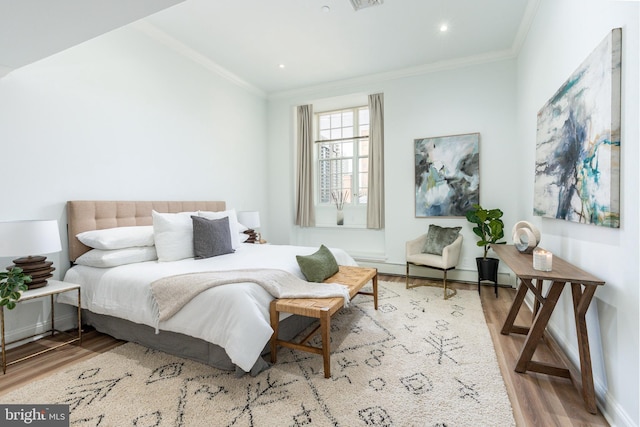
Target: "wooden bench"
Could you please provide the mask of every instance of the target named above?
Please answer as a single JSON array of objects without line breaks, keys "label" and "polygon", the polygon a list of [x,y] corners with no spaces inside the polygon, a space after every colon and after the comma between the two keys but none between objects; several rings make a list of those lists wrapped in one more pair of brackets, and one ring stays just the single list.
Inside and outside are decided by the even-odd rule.
[{"label": "wooden bench", "polygon": [[[277,345],[294,349],[322,355],[324,364],[324,378],[330,378],[330,318],[344,306],[344,300],[340,297],[334,298],[312,298],[278,299],[273,300],[270,305],[270,322],[274,331],[271,340],[271,362],[276,363]],[[339,272],[324,281],[326,283],[338,283],[348,286],[350,298],[353,299],[357,294],[361,294],[373,296],[375,309],[378,309],[378,302],[377,269],[372,268],[345,266],[339,266]],[[299,342],[285,341],[278,338],[279,316],[281,312],[294,314],[319,319],[320,324]],[[321,329],[322,347],[318,348],[306,343],[316,332]],[[373,292],[361,292],[361,288],[371,280],[373,284]]]}]

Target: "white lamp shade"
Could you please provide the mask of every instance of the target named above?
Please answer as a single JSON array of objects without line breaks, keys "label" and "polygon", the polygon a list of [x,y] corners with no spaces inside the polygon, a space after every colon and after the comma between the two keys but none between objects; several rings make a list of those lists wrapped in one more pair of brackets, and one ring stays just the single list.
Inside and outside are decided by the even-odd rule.
[{"label": "white lamp shade", "polygon": [[23,256],[28,256],[39,255],[57,252],[61,251],[61,243],[59,230],[57,220],[28,220],[24,221],[8,221],[0,222],[0,257]]},{"label": "white lamp shade", "polygon": [[260,217],[258,211],[241,211],[237,213],[238,222],[243,225],[250,229],[256,229],[260,227]]}]

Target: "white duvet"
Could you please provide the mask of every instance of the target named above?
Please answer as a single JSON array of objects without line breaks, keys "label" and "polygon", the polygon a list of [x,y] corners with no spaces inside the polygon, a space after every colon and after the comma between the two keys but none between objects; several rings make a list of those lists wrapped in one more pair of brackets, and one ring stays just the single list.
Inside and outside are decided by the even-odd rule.
[{"label": "white duvet", "polygon": [[[295,255],[307,255],[315,252],[318,248],[276,245],[241,244],[234,253],[206,259],[196,260],[192,258],[178,261],[166,262],[151,261],[110,268],[98,268],[77,265],[68,270],[64,278],[66,282],[81,284],[82,307],[98,314],[104,314],[155,327],[155,318],[150,287],[150,283],[161,278],[183,273],[254,268],[272,268],[285,270],[304,279],[296,260]],[[245,371],[249,372],[273,333],[269,320],[269,303],[274,298],[256,283],[238,283],[211,288],[189,302],[171,318],[159,323],[159,329],[188,335],[205,340],[223,347],[233,363]],[[357,265],[351,256],[341,249],[331,249],[339,265]],[[75,299],[66,294],[59,295],[58,302],[77,305]]]}]

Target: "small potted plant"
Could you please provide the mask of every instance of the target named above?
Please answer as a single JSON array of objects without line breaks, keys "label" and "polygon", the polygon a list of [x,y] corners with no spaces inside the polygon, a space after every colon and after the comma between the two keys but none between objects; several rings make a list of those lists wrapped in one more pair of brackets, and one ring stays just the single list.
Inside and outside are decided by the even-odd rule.
[{"label": "small potted plant", "polygon": [[13,267],[7,271],[0,271],[0,306],[5,306],[9,309],[13,309],[24,291],[28,288],[26,284],[31,282],[31,277],[23,272],[23,269],[18,267]]},{"label": "small potted plant", "polygon": [[488,280],[496,283],[496,296],[497,294],[497,278],[499,259],[495,258],[487,257],[490,245],[497,244],[505,244],[506,242],[500,240],[504,238],[504,224],[502,220],[503,212],[499,209],[484,209],[480,204],[475,204],[472,209],[466,212],[466,217],[468,221],[475,225],[472,230],[479,238],[476,246],[483,247],[483,256],[476,258],[478,273],[478,285],[483,280]]}]

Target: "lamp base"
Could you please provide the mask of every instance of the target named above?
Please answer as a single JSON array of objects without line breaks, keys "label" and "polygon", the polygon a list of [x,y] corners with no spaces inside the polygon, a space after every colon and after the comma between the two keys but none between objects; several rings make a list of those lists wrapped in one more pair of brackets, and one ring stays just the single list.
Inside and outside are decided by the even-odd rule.
[{"label": "lamp base", "polygon": [[6,268],[9,270],[14,267],[22,268],[24,274],[29,275],[33,280],[27,284],[28,289],[34,289],[43,287],[47,285],[47,279],[53,276],[51,273],[56,269],[52,266],[53,262],[49,261],[46,261],[46,257],[42,256],[30,256],[14,259],[13,261],[15,265]]},{"label": "lamp base", "polygon": [[252,229],[249,229],[243,232],[243,233],[248,235],[249,236],[245,243],[254,243],[252,244],[258,243],[260,239],[259,238],[258,233],[256,233],[256,231]]}]

